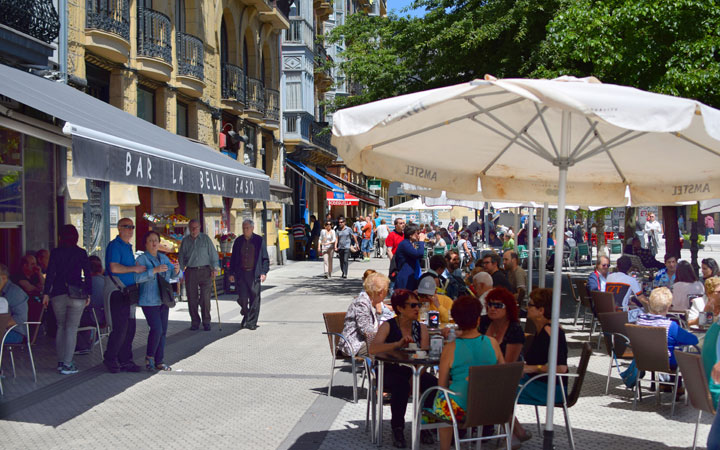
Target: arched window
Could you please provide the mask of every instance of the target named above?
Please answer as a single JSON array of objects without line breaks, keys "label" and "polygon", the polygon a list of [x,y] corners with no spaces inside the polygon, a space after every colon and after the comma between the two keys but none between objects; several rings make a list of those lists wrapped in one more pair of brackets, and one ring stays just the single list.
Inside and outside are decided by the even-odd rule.
[{"label": "arched window", "polygon": [[220,51],[221,55],[221,63],[229,63],[228,56],[228,39],[226,27],[224,19],[221,24],[221,47]]}]

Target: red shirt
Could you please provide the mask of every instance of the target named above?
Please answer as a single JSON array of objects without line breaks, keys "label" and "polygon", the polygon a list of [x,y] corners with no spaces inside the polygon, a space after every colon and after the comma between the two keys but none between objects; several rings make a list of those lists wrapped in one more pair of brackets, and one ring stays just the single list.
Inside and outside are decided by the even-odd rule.
[{"label": "red shirt", "polygon": [[402,240],[404,240],[404,235],[397,232],[393,230],[388,236],[385,241],[386,247],[390,248],[391,253],[393,256],[396,251],[397,247]]}]

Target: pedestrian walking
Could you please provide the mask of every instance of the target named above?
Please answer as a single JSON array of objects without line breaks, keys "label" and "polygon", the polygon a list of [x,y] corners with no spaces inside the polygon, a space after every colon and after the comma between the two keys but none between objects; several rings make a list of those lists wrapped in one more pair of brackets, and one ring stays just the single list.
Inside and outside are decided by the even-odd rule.
[{"label": "pedestrian walking", "polygon": [[130,241],[133,236],[135,227],[132,220],[128,218],[122,218],[117,224],[119,235],[107,246],[105,268],[110,281],[105,281],[106,293],[109,289],[112,324],[112,329],[108,340],[103,362],[111,373],[117,373],[121,371],[132,372],[140,372],[140,367],[133,362],[132,345],[136,330],[135,318],[137,298],[137,292],[130,294],[136,284],[135,275],[143,272],[147,269],[141,265],[136,265],[133,249]]},{"label": "pedestrian walking", "polygon": [[[77,373],[78,370],[73,361],[77,337],[77,331],[84,308],[89,304],[92,289],[90,265],[87,252],[77,245],[79,237],[77,229],[72,225],[68,224],[61,228],[59,239],[59,246],[51,251],[46,280],[44,287],[43,305],[46,309],[51,301],[57,322],[56,341],[56,349],[58,360],[57,370],[64,375]],[[82,273],[86,279],[83,283]]]},{"label": "pedestrian walking", "polygon": [[[184,237],[181,243],[178,256],[179,267],[184,271],[185,281],[191,324],[190,330],[198,330],[201,322],[205,331],[211,331],[211,296],[212,282],[219,272],[218,254],[214,244],[208,235],[200,231],[200,222],[194,218],[188,225],[190,234]],[[200,314],[197,313],[200,306]]]},{"label": "pedestrian walking", "polygon": [[179,273],[179,265],[174,265],[167,256],[158,251],[160,240],[159,233],[150,230],[144,237],[146,252],[137,258],[136,264],[144,266],[146,270],[135,277],[139,287],[139,305],[142,309],[150,330],[148,334],[145,362],[146,370],[151,371],[157,370],[170,371],[171,367],[164,363],[164,349],[168,324],[169,306],[163,303],[158,277],[162,277],[169,283],[173,275]]},{"label": "pedestrian walking", "polygon": [[318,242],[318,254],[322,255],[323,261],[325,278],[330,278],[332,275],[334,249],[337,241],[336,233],[332,228],[332,221],[327,221],[323,230],[321,230]]},{"label": "pedestrian walking", "polygon": [[376,229],[377,239],[377,245],[379,249],[379,257],[384,258],[386,250],[386,246],[385,241],[389,234],[389,229],[384,219],[381,219],[379,224]]},{"label": "pedestrian walking", "polygon": [[237,300],[240,306],[243,317],[240,327],[252,330],[257,329],[257,324],[260,308],[260,297],[261,283],[265,281],[269,266],[269,259],[266,246],[261,236],[254,234],[254,224],[252,220],[247,219],[242,223],[243,235],[234,242],[229,270],[231,274],[229,278],[231,282],[236,282],[237,290],[239,295]]},{"label": "pedestrian walking", "polygon": [[646,222],[644,226],[644,230],[648,237],[648,247],[652,253],[654,257],[657,254],[659,237],[663,234],[662,227],[659,222],[655,220],[655,213],[650,213]]},{"label": "pedestrian walking", "polygon": [[335,251],[337,251],[339,255],[340,265],[342,275],[342,278],[347,278],[350,250],[353,240],[355,245],[357,245],[357,238],[350,227],[346,226],[346,220],[344,217],[340,217],[338,221],[338,226],[336,233]]}]

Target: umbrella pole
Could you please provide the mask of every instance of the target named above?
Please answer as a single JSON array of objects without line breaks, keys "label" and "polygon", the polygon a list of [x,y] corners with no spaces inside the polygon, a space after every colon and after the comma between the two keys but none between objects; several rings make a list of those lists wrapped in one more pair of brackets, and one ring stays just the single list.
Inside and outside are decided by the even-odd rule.
[{"label": "umbrella pole", "polygon": [[541,232],[540,249],[539,273],[539,287],[544,288],[546,287],[546,275],[547,253],[547,235],[548,231],[549,209],[548,203],[546,201],[543,205]]},{"label": "umbrella pole", "polygon": [[560,157],[555,163],[559,168],[557,220],[557,230],[558,239],[555,248],[551,326],[551,338],[548,359],[548,383],[546,407],[546,421],[543,440],[543,450],[553,450],[553,419],[556,385],[555,381],[557,370],[557,354],[562,278],[562,264],[564,240],[563,238],[565,225],[565,209],[569,150],[570,144],[570,112],[562,111],[562,135],[560,153]]},{"label": "umbrella pole", "polygon": [[534,230],[534,208],[529,206],[528,211],[527,226],[528,232],[527,237],[528,235],[528,288],[525,302],[529,302],[529,295],[532,290],[533,284],[533,280],[532,278],[533,274],[534,252],[534,238],[533,234]]}]

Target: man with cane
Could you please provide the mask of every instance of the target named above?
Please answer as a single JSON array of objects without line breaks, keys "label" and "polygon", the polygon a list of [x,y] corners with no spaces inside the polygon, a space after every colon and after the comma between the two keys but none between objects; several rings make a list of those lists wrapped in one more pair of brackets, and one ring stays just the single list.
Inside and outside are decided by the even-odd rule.
[{"label": "man with cane", "polygon": [[[219,272],[219,266],[217,249],[208,235],[200,232],[200,222],[193,218],[188,225],[190,233],[182,239],[177,261],[184,272],[185,282],[189,306],[189,312],[191,319],[191,330],[198,330],[201,320],[205,331],[211,331],[211,288],[216,277]],[[198,314],[198,306],[200,307],[201,315]]]},{"label": "man with cane", "polygon": [[242,223],[243,235],[234,241],[232,251],[229,280],[236,283],[239,303],[243,317],[241,328],[256,330],[260,307],[260,284],[266,280],[266,275],[269,270],[269,258],[265,244],[261,236],[254,234],[254,224],[252,220],[246,219]]}]

